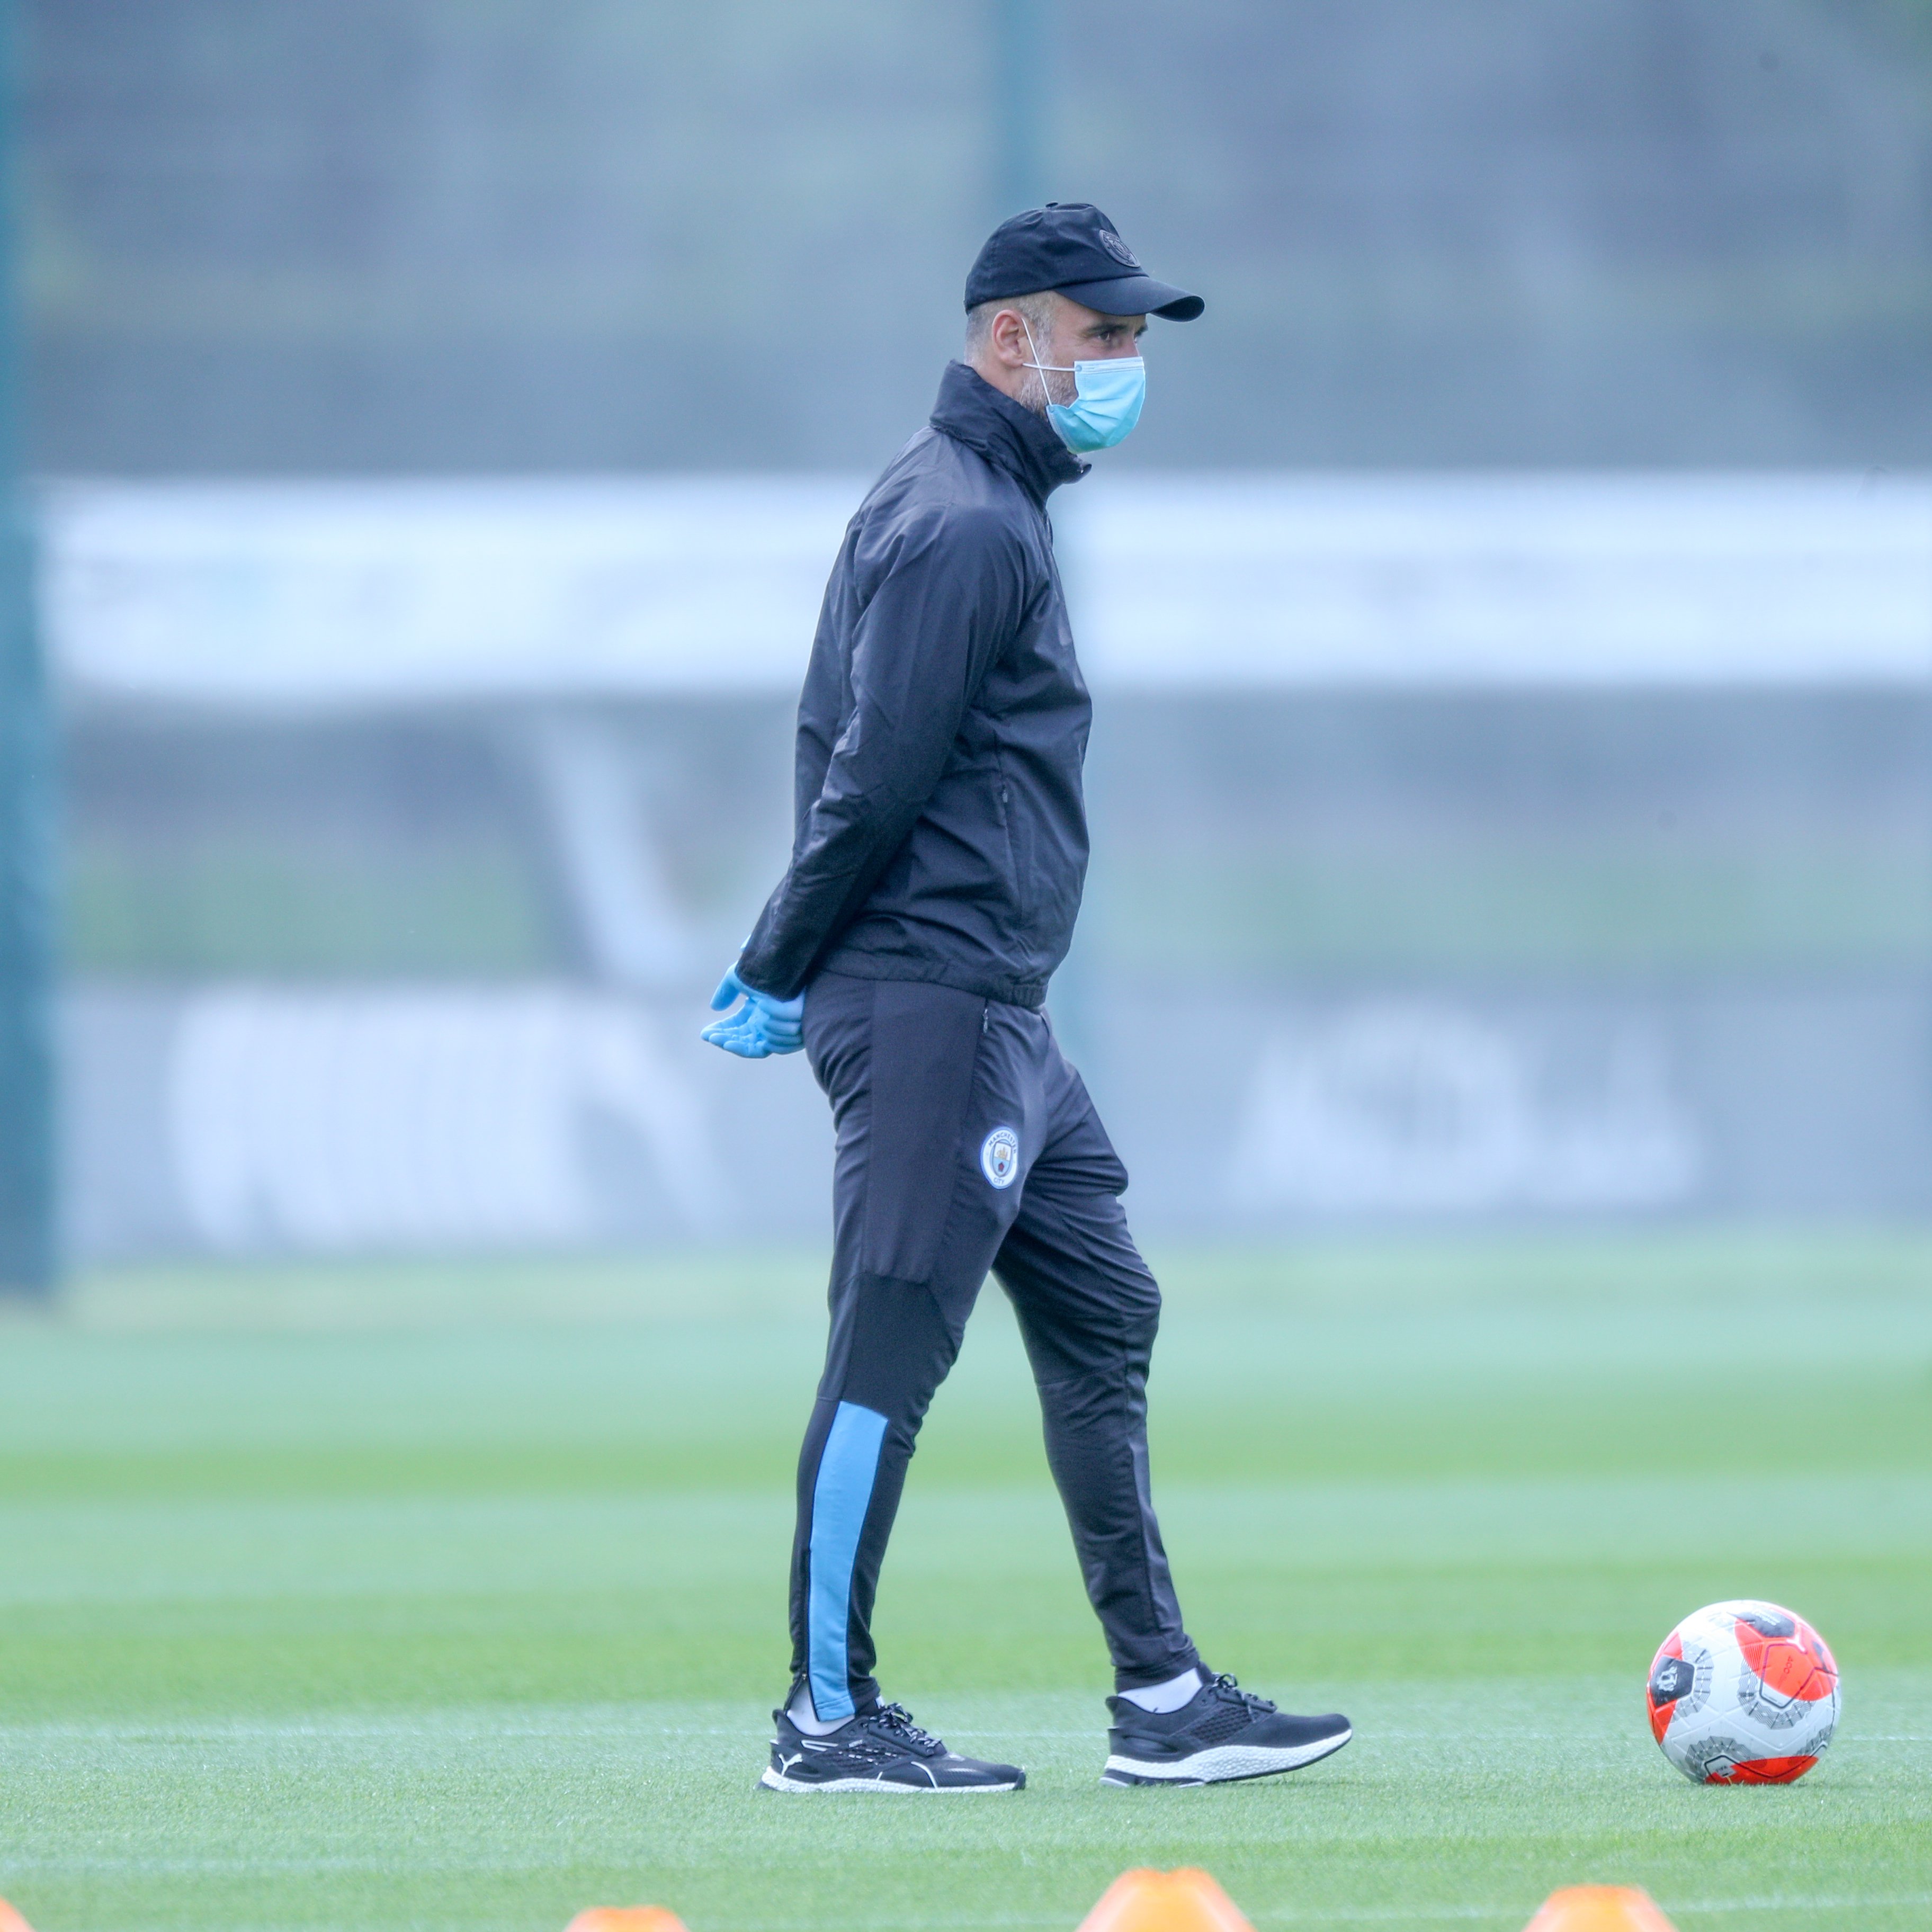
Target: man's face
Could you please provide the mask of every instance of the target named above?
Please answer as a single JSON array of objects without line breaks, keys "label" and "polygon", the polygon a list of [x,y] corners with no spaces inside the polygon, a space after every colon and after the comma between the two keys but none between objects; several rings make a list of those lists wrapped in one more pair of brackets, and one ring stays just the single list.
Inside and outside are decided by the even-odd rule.
[{"label": "man's face", "polygon": [[[1024,318],[1016,308],[1001,309],[994,316],[986,340],[970,355],[970,365],[990,384],[1029,408],[1040,409],[1042,384],[1048,400],[1062,405],[1072,404],[1076,396],[1076,379],[1071,366],[1076,362],[1138,355],[1148,321],[1144,315],[1114,316],[1100,313],[1055,292],[1044,297],[1046,315],[1042,326],[1036,326],[1030,340]],[[1051,365],[1043,374],[1034,364]]]},{"label": "man's face", "polygon": [[1136,356],[1142,352],[1142,338],[1147,331],[1147,316],[1110,316],[1091,309],[1057,293],[1052,303],[1052,343],[1040,344],[1040,362],[1059,368],[1044,377],[1050,400],[1057,404],[1071,404],[1076,394],[1076,380],[1070,366],[1078,362]]}]

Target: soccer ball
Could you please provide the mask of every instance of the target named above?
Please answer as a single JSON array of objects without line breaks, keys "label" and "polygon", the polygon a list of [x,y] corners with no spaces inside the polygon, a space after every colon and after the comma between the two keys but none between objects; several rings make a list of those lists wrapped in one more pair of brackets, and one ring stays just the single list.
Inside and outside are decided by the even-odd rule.
[{"label": "soccer ball", "polygon": [[1652,1660],[1646,1690],[1646,1706],[1653,1734],[1669,1760],[1694,1783],[1785,1784],[1810,1770],[1831,1741],[1840,1710],[1838,1668],[1826,1643],[1803,1619],[1772,1604],[1747,1600],[1720,1603],[1699,1610],[1677,1625]]}]

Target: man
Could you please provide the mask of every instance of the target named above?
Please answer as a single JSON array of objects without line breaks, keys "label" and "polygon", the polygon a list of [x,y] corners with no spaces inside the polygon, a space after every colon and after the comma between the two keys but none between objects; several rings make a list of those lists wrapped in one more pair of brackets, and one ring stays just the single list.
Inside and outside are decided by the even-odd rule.
[{"label": "man", "polygon": [[1081,777],[1090,717],[1054,564],[1047,498],[1087,470],[1082,453],[1118,443],[1139,416],[1147,315],[1192,320],[1202,300],[1152,279],[1094,206],[1052,204],[1010,219],[988,239],[968,278],[965,356],[946,369],[933,417],[888,467],[850,522],[826,595],[800,709],[794,857],[712,1006],[736,1010],[704,1037],[747,1058],[805,1048],[836,1118],[835,1245],[828,1358],[800,1460],[790,1594],[794,1678],[762,1782],[773,1790],[1016,1790],[1021,1769],[959,1757],[878,1695],[869,1625],[878,1576],[918,1427],[989,1269],[1012,1298],[1040,1390],[1049,1460],[1116,1672],[1107,1782],[1201,1784],[1295,1769],[1346,1743],[1346,1720],[1287,1714],[1204,1667],[1184,1628],[1149,1495],[1144,1396],[1160,1294],[1129,1234],[1120,1200],[1128,1178],[1042,1010],[1048,982],[1069,947],[1088,856]]}]

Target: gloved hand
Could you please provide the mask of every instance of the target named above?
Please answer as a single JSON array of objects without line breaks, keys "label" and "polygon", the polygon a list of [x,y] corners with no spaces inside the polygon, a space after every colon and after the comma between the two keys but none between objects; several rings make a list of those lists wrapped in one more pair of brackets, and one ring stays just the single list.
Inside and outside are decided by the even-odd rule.
[{"label": "gloved hand", "polygon": [[734,967],[725,974],[711,1000],[712,1010],[723,1012],[742,996],[745,1004],[735,1012],[704,1028],[701,1038],[725,1051],[750,1059],[797,1052],[802,1046],[803,995],[783,1001],[748,987],[739,979]]}]

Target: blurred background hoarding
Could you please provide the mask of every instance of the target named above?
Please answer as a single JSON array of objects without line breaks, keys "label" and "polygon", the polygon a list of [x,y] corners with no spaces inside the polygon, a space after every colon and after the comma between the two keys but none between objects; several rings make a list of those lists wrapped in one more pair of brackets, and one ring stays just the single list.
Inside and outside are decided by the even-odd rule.
[{"label": "blurred background hoarding", "polygon": [[1211,295],[1211,319],[1155,343],[1156,399],[1120,467],[1912,466],[1926,460],[1928,17],[1918,0],[1363,0],[1346,7],[1153,0],[724,0],[699,10],[591,0],[28,0],[26,200],[36,466],[52,474],[875,470],[928,407],[939,364],[955,350],[964,271],[993,221],[1035,198],[1094,199],[1162,272]]},{"label": "blurred background hoarding", "polygon": [[252,7],[229,0],[31,8],[22,176],[42,614],[64,734],[62,1210],[72,1255],[483,1250],[816,1236],[825,1228],[830,1129],[802,1064],[730,1062],[696,1042],[705,997],[782,868],[790,836],[790,718],[826,570],[868,478],[922,419],[957,332],[963,271],[993,220],[1042,194],[1098,200],[1148,260],[1210,300],[1200,325],[1154,330],[1146,424],[1054,509],[1096,719],[1089,770],[1096,854],[1082,933],[1050,1004],[1129,1163],[1142,1231],[1240,1239],[1318,1226],[1669,1216],[1924,1218],[1932,1207],[1932,12],[1913,4],[1378,0],[1357,8],[811,5]]}]

